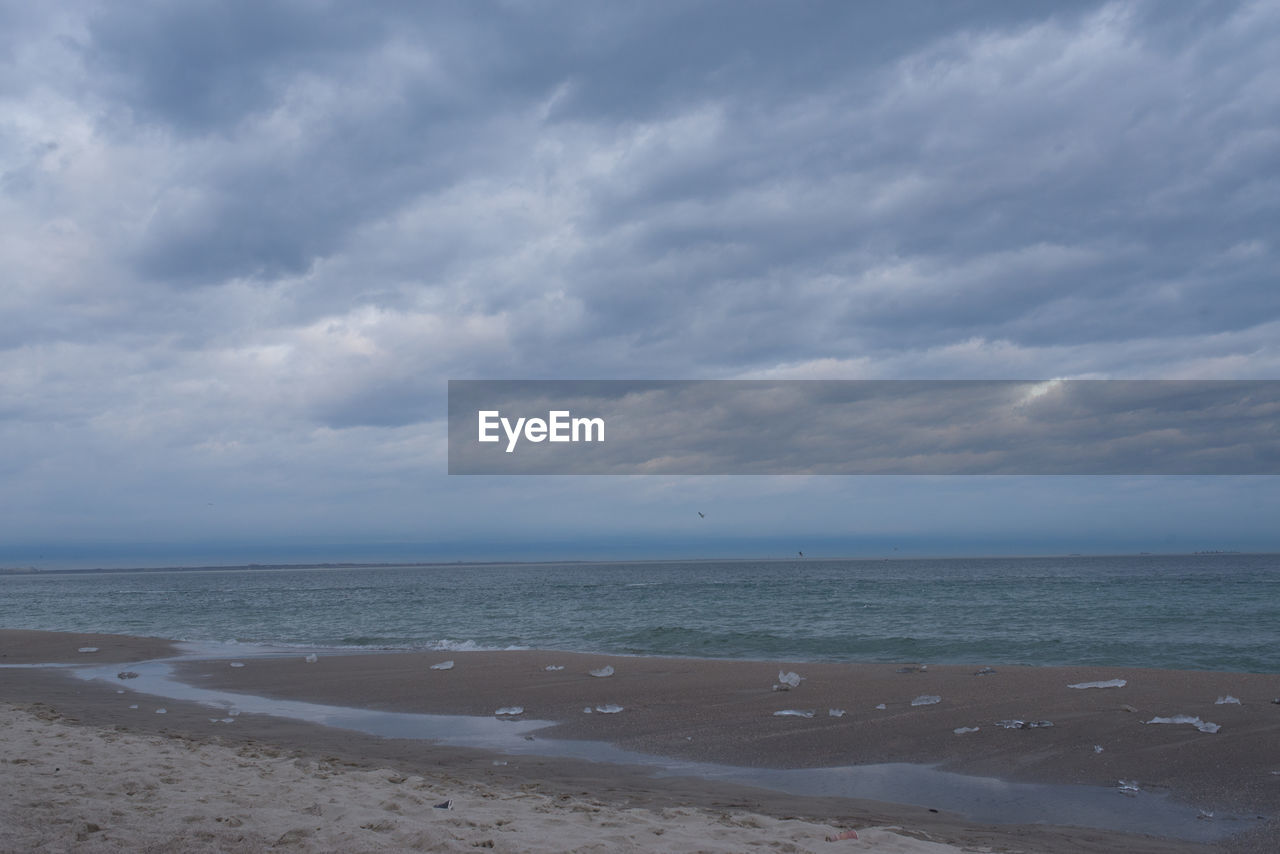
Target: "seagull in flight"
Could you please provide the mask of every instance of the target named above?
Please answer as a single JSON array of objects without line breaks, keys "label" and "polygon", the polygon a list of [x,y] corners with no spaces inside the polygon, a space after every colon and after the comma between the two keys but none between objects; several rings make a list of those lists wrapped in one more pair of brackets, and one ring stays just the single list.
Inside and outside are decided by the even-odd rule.
[{"label": "seagull in flight", "polygon": [[698,511],[698,514],[700,518],[705,518],[705,514],[700,511]]}]

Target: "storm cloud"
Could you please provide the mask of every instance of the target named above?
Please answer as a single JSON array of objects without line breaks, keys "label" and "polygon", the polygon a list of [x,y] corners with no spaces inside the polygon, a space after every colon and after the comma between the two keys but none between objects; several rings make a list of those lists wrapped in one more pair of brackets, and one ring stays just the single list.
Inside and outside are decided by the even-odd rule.
[{"label": "storm cloud", "polygon": [[[184,537],[305,535],[344,520],[349,537],[432,538],[417,522],[457,503],[444,471],[446,379],[1273,379],[1279,371],[1280,81],[1275,56],[1280,10],[1269,2],[918,3],[875,6],[841,3],[348,3],[238,2],[2,4],[0,12],[0,443],[1,494],[15,511],[0,527],[12,541],[54,542],[80,530],[137,540],[176,530]],[[496,500],[472,484],[477,507]]]}]

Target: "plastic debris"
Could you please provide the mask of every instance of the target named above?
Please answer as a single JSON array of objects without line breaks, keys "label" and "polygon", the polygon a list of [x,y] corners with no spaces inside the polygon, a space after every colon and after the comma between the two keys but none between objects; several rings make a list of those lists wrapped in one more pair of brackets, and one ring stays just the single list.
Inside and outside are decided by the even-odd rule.
[{"label": "plastic debris", "polygon": [[994,668],[988,667],[984,667],[974,673],[973,675],[978,676],[988,675],[997,672]]},{"label": "plastic debris", "polygon": [[847,829],[836,834],[825,837],[827,842],[832,842],[858,838],[856,831],[852,829]]},{"label": "plastic debris", "polygon": [[1197,816],[1197,820],[1213,820],[1215,813],[1211,811],[1200,809]]},{"label": "plastic debris", "polygon": [[1099,745],[1094,745],[1093,749],[1096,754],[1101,754],[1104,750],[1103,746]]},{"label": "plastic debris", "polygon": [[612,676],[616,672],[610,664],[595,670],[588,671],[590,676],[602,678]]},{"label": "plastic debris", "polygon": [[1217,733],[1220,729],[1220,725],[1214,723],[1206,722],[1197,716],[1181,715],[1176,715],[1168,717],[1162,717],[1158,716],[1146,722],[1148,724],[1189,724],[1194,726],[1200,731],[1206,733]]},{"label": "plastic debris", "polygon": [[791,688],[798,688],[800,683],[805,678],[794,672],[785,672],[780,670],[778,676],[778,680],[780,684],[785,685]]},{"label": "plastic debris", "polygon": [[231,724],[235,722],[235,719],[229,717],[227,718],[210,718],[209,721],[215,724],[219,723],[226,724]]},{"label": "plastic debris", "polygon": [[1231,704],[1242,705],[1241,701],[1237,698],[1229,694],[1227,695],[1218,697],[1215,702],[1215,704],[1220,705]]},{"label": "plastic debris", "polygon": [[117,674],[117,678],[123,680],[138,678],[139,674],[137,672],[129,671],[122,671]]},{"label": "plastic debris", "polygon": [[1136,713],[1138,711],[1137,708],[1129,704],[1122,704],[1120,707],[1121,710],[1132,713]]},{"label": "plastic debris", "polygon": [[502,707],[494,711],[495,716],[514,716],[523,714],[524,710],[523,706],[512,706],[508,707]]},{"label": "plastic debris", "polygon": [[583,708],[583,713],[586,714],[591,714],[594,710],[589,706]]},{"label": "plastic debris", "polygon": [[318,656],[313,653],[305,656],[305,663],[316,663],[318,660]]},{"label": "plastic debris", "polygon": [[1050,721],[1045,720],[1035,721],[1026,721],[1018,719],[996,721],[994,725],[1007,729],[1020,729],[1043,728],[1053,727],[1055,725]]},{"label": "plastic debris", "polygon": [[446,800],[446,801],[433,805],[434,809],[448,810],[452,810],[452,800]]},{"label": "plastic debris", "polygon": [[615,714],[623,711],[625,707],[610,703],[612,704],[599,705],[595,707],[595,711],[604,714]]},{"label": "plastic debris", "polygon": [[504,760],[493,760],[492,765],[495,766],[507,766],[508,762]]},{"label": "plastic debris", "polygon": [[163,708],[157,708],[155,711],[156,714],[165,714],[167,713],[167,709]]},{"label": "plastic debris", "polygon": [[134,710],[140,709],[138,704],[133,704],[129,706],[129,709]]},{"label": "plastic debris", "polygon": [[940,696],[934,695],[921,695],[911,701],[911,705],[914,706],[930,705],[940,703],[942,699]]},{"label": "plastic debris", "polygon": [[1117,688],[1127,686],[1127,680],[1123,679],[1111,679],[1111,680],[1077,683],[1066,686],[1073,689],[1108,688]]},{"label": "plastic debris", "polygon": [[454,666],[454,660],[447,660],[431,665],[429,669],[443,671],[452,669]]},{"label": "plastic debris", "polygon": [[847,710],[835,708],[829,708],[828,713],[829,716],[835,718],[841,718],[845,716]]},{"label": "plastic debris", "polygon": [[954,728],[953,733],[957,735],[961,735],[965,734],[979,731],[980,727],[959,727],[955,729]]},{"label": "plastic debris", "polygon": [[886,710],[887,706],[883,703],[876,705],[875,708],[877,710]]},{"label": "plastic debris", "polygon": [[1130,781],[1118,780],[1118,789],[1122,794],[1131,795],[1129,796],[1136,795],[1140,790],[1137,781]]},{"label": "plastic debris", "polygon": [[230,663],[230,667],[235,668],[241,668],[245,666],[243,662],[234,661]]},{"label": "plastic debris", "polygon": [[560,671],[565,669],[563,665],[549,665],[544,668],[547,671]]},{"label": "plastic debris", "polygon": [[815,714],[815,710],[786,709],[773,712],[773,716],[792,716],[804,718],[813,718]]},{"label": "plastic debris", "polygon": [[82,647],[78,649],[78,653],[94,653],[99,651],[99,647]]}]

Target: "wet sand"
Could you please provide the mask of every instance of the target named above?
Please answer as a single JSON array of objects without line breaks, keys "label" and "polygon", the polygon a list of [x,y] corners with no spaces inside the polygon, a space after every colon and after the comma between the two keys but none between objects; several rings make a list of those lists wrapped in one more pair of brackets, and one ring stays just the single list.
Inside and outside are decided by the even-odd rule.
[{"label": "wet sand", "polygon": [[0,629],[0,665],[46,663],[90,664],[95,663],[127,663],[171,656],[178,653],[172,641],[156,638],[147,638],[105,634],[56,632]]},{"label": "wet sand", "polygon": [[[1139,780],[1144,790],[1163,790],[1209,811],[1244,810],[1271,817],[1280,809],[1280,734],[1280,676],[1106,668],[1012,668],[975,677],[978,667],[940,667],[901,673],[894,664],[778,663],[594,656],[541,651],[358,654],[243,659],[245,666],[232,669],[226,660],[181,663],[181,678],[199,686],[360,708],[441,714],[491,715],[500,706],[523,705],[526,717],[555,721],[538,738],[592,739],[651,754],[758,767],[797,768],[884,762],[938,763],[948,769],[1009,779],[1115,787],[1117,780]],[[423,775],[440,784],[585,799],[613,811],[688,809],[775,820],[798,819],[827,828],[895,826],[942,843],[1010,851],[1261,851],[1276,843],[1276,821],[1251,823],[1250,835],[1211,845],[1077,828],[980,824],[924,807],[794,795],[687,778],[655,778],[648,769],[530,756],[496,758],[492,753],[404,739],[388,739],[260,715],[240,715],[233,726],[211,726],[208,707],[162,700],[130,711],[142,698],[120,686],[77,679],[52,669],[0,670],[0,699],[48,718],[120,732],[183,738],[195,744],[286,751],[304,758]],[[120,638],[89,643],[76,636],[0,632],[0,656],[22,648],[25,662],[38,657],[43,643],[52,660],[141,660],[157,641]],[[1215,735],[1184,725],[1146,725],[1143,721],[1176,714],[1196,715],[1222,727]],[[795,690],[773,691],[780,668],[806,677]],[[1051,720],[1055,726],[1004,730],[996,720]],[[1069,683],[1126,679],[1124,688],[1070,689]],[[625,707],[619,714],[584,714],[582,709],[610,703]],[[773,716],[784,709],[815,710],[814,718]],[[590,677],[587,671],[609,665],[616,670],[609,678]],[[936,704],[912,706],[913,699],[931,695],[943,698]],[[632,841],[632,850],[676,850]],[[429,669],[445,659],[455,662],[451,670]],[[67,652],[86,645],[99,647],[98,653]],[[1230,693],[1240,705],[1214,703]],[[978,727],[978,731],[956,736],[958,727]],[[154,715],[154,703],[163,703],[168,714]],[[830,708],[845,709],[844,717],[830,717]]]}]

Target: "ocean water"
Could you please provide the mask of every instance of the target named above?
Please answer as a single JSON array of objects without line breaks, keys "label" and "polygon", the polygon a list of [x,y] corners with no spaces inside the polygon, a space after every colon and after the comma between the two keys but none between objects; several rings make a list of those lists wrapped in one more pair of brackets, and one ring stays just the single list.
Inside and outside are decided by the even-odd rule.
[{"label": "ocean water", "polygon": [[91,572],[0,576],[0,627],[135,634],[186,640],[299,646],[450,649],[523,647],[630,654],[724,658],[1042,665],[1086,664],[1280,673],[1280,555],[1188,555],[1166,556],[949,559],[647,562],[138,572]]}]

